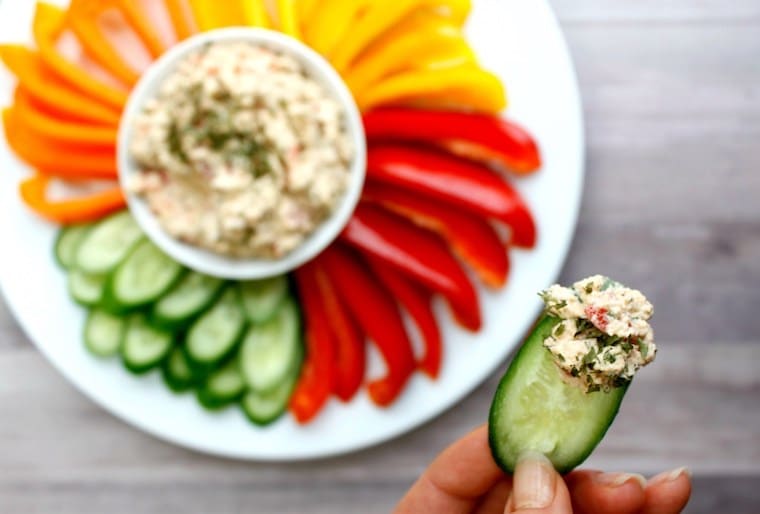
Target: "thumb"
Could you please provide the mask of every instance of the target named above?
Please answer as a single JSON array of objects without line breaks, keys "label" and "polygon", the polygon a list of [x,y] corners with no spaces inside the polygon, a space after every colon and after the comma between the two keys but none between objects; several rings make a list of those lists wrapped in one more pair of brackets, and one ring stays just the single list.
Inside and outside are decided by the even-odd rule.
[{"label": "thumb", "polygon": [[522,456],[517,464],[513,478],[513,489],[505,509],[505,514],[573,514],[569,492],[561,476],[556,472],[551,463],[544,455],[533,453]]}]

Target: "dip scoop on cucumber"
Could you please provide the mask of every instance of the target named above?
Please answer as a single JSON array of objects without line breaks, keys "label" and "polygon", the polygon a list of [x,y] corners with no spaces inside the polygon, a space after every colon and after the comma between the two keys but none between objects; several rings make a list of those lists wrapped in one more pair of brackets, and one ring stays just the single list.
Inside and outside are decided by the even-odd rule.
[{"label": "dip scoop on cucumber", "polygon": [[654,359],[656,352],[652,329],[648,322],[653,312],[652,306],[641,292],[626,287],[606,277],[598,275],[576,282],[571,288],[554,285],[540,293],[544,306],[544,312],[498,385],[489,414],[489,443],[496,462],[507,472],[513,472],[520,456],[530,451],[545,454],[560,473],[568,472],[583,462],[601,440],[617,414],[622,400],[635,373]]}]

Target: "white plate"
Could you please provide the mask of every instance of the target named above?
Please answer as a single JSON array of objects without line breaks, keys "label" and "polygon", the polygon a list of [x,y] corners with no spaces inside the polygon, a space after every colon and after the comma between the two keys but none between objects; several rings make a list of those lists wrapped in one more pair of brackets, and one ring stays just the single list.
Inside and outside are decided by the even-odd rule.
[{"label": "white plate", "polygon": [[[551,9],[544,0],[478,0],[468,27],[469,37],[483,64],[498,73],[506,83],[510,99],[509,115],[529,128],[541,144],[545,165],[541,172],[517,183],[535,213],[539,229],[539,244],[533,252],[512,251],[512,269],[508,286],[497,294],[481,291],[484,330],[474,336],[455,327],[442,305],[437,305],[445,342],[444,364],[438,382],[431,382],[418,374],[398,401],[386,411],[372,406],[365,393],[346,406],[333,400],[315,422],[303,428],[287,417],[268,429],[253,428],[235,408],[216,415],[205,413],[190,395],[175,397],[164,387],[157,372],[140,379],[128,374],[118,362],[101,362],[88,355],[80,342],[84,312],[68,298],[64,277],[51,258],[55,228],[35,218],[17,198],[17,183],[28,170],[10,154],[2,137],[0,143],[0,282],[8,305],[26,333],[51,363],[86,395],[122,419],[162,439],[203,452],[235,458],[263,460],[296,460],[340,454],[386,441],[416,427],[455,404],[499,367],[532,323],[540,307],[536,292],[556,279],[569,248],[577,219],[583,182],[583,130],[579,94],[569,53]],[[34,1],[4,0],[0,5],[0,36],[5,41],[28,41]],[[9,103],[13,79],[0,69],[0,105]]]}]

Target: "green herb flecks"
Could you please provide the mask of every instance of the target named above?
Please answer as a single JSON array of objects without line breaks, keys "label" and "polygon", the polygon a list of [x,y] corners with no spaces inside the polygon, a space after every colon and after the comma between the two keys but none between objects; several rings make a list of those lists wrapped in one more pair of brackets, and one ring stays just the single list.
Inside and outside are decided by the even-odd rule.
[{"label": "green herb flecks", "polygon": [[[271,156],[277,154],[275,147],[266,137],[262,125],[248,131],[241,130],[235,122],[235,114],[249,108],[242,105],[221,83],[211,96],[211,102],[203,98],[203,84],[194,84],[188,88],[188,102],[191,108],[187,125],[183,130],[188,139],[184,143],[190,146],[206,147],[219,154],[230,164],[241,165],[257,179],[273,171],[270,162]],[[187,156],[183,147],[182,132],[174,125],[169,144],[171,151],[187,162]]]},{"label": "green herb flecks", "polygon": [[185,164],[189,163],[189,159],[184,149],[182,142],[182,134],[175,121],[169,125],[169,130],[167,134],[167,143],[170,153],[179,159]]}]

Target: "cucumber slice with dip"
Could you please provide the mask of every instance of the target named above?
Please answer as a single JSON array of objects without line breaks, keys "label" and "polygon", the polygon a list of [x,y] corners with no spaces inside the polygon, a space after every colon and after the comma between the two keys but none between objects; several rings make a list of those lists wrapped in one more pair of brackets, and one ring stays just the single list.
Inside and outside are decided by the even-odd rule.
[{"label": "cucumber slice with dip", "polygon": [[555,285],[540,293],[545,304],[544,313],[515,357],[497,388],[489,414],[489,443],[496,462],[507,472],[512,473],[520,456],[528,452],[539,452],[547,456],[559,472],[566,473],[582,463],[599,443],[614,420],[626,391],[635,373],[654,359],[656,352],[652,330],[648,322],[654,310],[643,294],[602,276],[597,275],[577,282],[570,288]]}]

